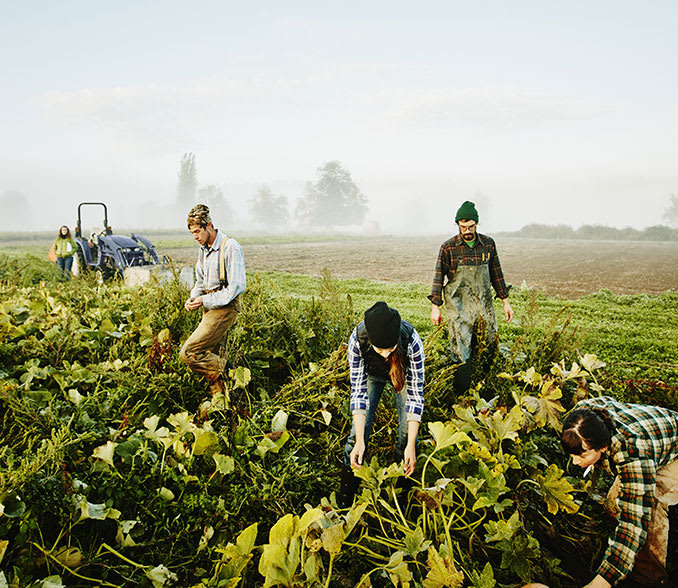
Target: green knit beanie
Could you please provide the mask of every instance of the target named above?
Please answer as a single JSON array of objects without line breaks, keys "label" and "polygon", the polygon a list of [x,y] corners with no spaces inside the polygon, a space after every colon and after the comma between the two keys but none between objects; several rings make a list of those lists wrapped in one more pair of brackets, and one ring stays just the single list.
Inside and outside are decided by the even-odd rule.
[{"label": "green knit beanie", "polygon": [[478,213],[473,202],[469,201],[465,201],[458,210],[455,217],[455,222],[462,220],[472,220],[478,222],[479,218]]}]

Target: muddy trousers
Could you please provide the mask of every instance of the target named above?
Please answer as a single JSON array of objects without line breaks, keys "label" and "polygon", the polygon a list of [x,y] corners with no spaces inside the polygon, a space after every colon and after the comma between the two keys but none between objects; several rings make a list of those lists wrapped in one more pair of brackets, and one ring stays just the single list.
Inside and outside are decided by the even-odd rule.
[{"label": "muddy trousers", "polygon": [[191,334],[182,347],[179,358],[192,370],[206,377],[211,383],[221,376],[227,361],[217,353],[220,343],[234,323],[240,311],[239,299],[237,297],[225,307],[213,309],[204,309],[202,319],[195,331]]},{"label": "muddy trousers", "polygon": [[[678,504],[678,460],[674,460],[666,466],[658,470],[657,474],[655,496],[655,504],[647,534],[646,542],[636,555],[633,569],[627,578],[641,585],[651,585],[659,581],[667,576],[666,566],[669,532],[669,526],[668,507]],[[619,494],[619,479],[617,478],[608,494],[608,498],[616,499]]]}]

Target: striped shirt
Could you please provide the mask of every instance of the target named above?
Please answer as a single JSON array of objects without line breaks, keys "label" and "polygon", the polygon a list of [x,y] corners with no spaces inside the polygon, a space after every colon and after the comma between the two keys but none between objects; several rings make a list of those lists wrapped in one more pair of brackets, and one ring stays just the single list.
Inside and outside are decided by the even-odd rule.
[{"label": "striped shirt", "polygon": [[[202,296],[203,307],[208,310],[226,306],[237,296],[245,291],[246,285],[246,276],[244,258],[241,245],[234,238],[228,238],[217,230],[217,236],[211,246],[204,245],[200,247],[198,258],[195,269],[196,281],[190,293],[191,297]],[[219,277],[219,251],[223,243],[224,248],[226,272],[228,286],[223,289]],[[211,290],[217,290],[208,294],[204,293]]]},{"label": "striped shirt", "polygon": [[[424,382],[424,351],[422,341],[416,330],[413,330],[411,340],[408,346],[407,353],[409,361],[406,377],[406,391],[407,395],[406,406],[407,420],[421,421],[424,404],[423,386]],[[354,329],[349,339],[348,350],[351,389],[350,406],[352,413],[365,413],[370,405],[367,391],[367,374],[365,366],[357,336],[357,329]]]},{"label": "striped shirt", "polygon": [[477,265],[488,264],[491,283],[498,297],[503,300],[509,296],[509,289],[505,282],[494,240],[488,236],[477,233],[474,247],[469,247],[459,234],[444,242],[440,248],[436,265],[431,293],[428,297],[432,303],[439,306],[443,304],[442,292],[445,280],[452,281],[459,265]]},{"label": "striped shirt", "polygon": [[678,412],[655,406],[619,403],[608,396],[583,400],[575,408],[604,408],[609,412],[618,429],[612,438],[607,454],[610,458],[600,460],[599,464],[607,471],[620,478],[621,485],[618,503],[620,512],[617,526],[610,540],[602,562],[597,573],[614,585],[632,571],[636,554],[645,543],[647,532],[655,502],[656,475],[658,470],[678,458]]}]

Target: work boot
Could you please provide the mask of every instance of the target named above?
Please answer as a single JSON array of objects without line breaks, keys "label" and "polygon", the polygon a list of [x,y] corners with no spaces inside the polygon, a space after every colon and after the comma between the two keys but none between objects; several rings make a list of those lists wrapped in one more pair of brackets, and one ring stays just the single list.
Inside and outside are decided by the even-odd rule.
[{"label": "work boot", "polygon": [[339,507],[343,509],[352,506],[355,495],[360,485],[360,479],[355,476],[351,468],[344,466],[340,472],[340,485],[339,492],[337,496],[337,503]]},{"label": "work boot", "polygon": [[454,392],[457,397],[466,395],[471,385],[472,367],[470,360],[462,364],[458,364],[458,366],[454,373]]}]

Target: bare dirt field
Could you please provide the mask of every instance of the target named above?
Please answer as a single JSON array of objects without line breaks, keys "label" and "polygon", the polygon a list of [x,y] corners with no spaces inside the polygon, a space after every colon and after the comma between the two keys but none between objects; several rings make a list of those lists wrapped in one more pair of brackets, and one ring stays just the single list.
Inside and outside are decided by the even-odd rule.
[{"label": "bare dirt field", "polygon": [[[678,243],[602,241],[564,241],[506,238],[495,240],[507,282],[517,287],[523,283],[552,295],[576,298],[607,288],[616,294],[659,293],[678,290]],[[336,278],[365,278],[384,281],[430,283],[440,245],[448,237],[386,237],[304,243],[246,244],[244,250],[248,271],[282,271],[317,276],[327,267]],[[196,250],[182,248],[163,251],[180,263],[194,263]]]}]

